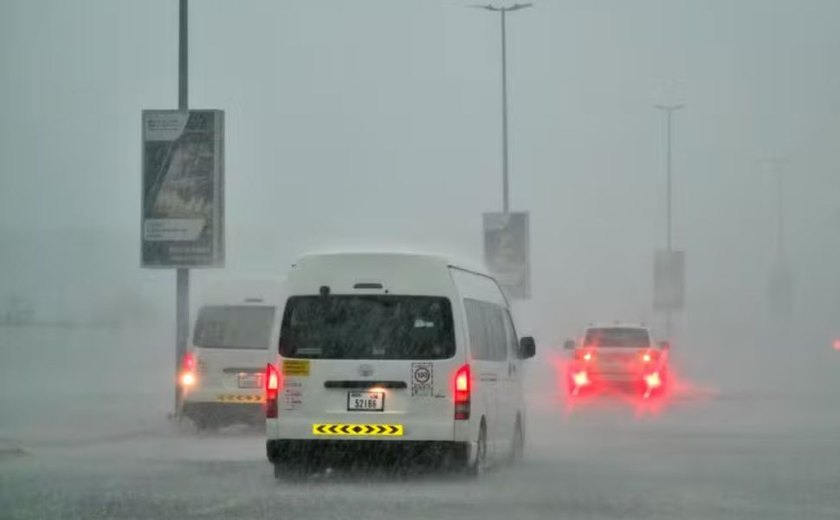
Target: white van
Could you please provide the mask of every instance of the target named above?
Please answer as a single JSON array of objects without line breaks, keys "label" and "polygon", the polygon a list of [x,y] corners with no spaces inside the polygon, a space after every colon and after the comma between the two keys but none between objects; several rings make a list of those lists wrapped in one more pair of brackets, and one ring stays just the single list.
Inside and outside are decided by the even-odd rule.
[{"label": "white van", "polygon": [[238,280],[212,286],[206,293],[198,310],[192,340],[182,364],[179,380],[182,392],[181,414],[190,419],[200,429],[222,426],[236,422],[249,422],[262,425],[263,415],[265,361],[273,338],[279,333],[280,280]]},{"label": "white van", "polygon": [[524,445],[525,405],[523,398],[521,360],[534,356],[533,338],[518,340],[507,301],[495,280],[484,273],[459,267],[438,256],[394,253],[343,253],[306,256],[294,265],[287,278],[283,292],[288,296],[284,305],[279,342],[266,371],[266,409],[267,455],[279,477],[285,465],[300,461],[316,464],[326,457],[381,457],[396,464],[427,458],[478,473],[493,461],[518,457]]}]

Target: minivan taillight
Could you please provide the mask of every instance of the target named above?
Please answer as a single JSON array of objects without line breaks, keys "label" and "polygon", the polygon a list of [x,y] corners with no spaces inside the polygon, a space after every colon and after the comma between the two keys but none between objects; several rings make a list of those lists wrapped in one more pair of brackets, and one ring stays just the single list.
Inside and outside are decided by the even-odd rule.
[{"label": "minivan taillight", "polygon": [[458,369],[455,375],[454,384],[454,416],[455,420],[468,420],[470,417],[470,396],[472,383],[469,364],[465,364]]},{"label": "minivan taillight", "polygon": [[184,355],[182,361],[181,370],[179,378],[179,382],[184,389],[192,386],[196,383],[196,373],[195,375],[196,362],[195,355],[189,352]]},{"label": "minivan taillight", "polygon": [[266,418],[277,418],[278,414],[278,397],[281,386],[281,375],[277,368],[271,364],[267,364],[265,376],[265,388]]}]

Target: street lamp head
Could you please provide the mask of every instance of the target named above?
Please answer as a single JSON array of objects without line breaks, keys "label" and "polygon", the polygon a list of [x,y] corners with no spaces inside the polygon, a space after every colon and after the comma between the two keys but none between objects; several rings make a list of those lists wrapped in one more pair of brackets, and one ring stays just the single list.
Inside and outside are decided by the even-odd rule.
[{"label": "street lamp head", "polygon": [[526,3],[520,4],[518,3],[506,9],[509,11],[514,11],[531,7],[533,7],[533,3]]},{"label": "street lamp head", "polygon": [[653,107],[660,110],[669,111],[673,111],[681,109],[685,107],[685,104],[665,105],[657,104]]},{"label": "street lamp head", "polygon": [[491,4],[474,4],[467,7],[489,10],[487,11],[502,12],[506,12],[519,10],[531,7],[534,5],[531,3],[526,3],[520,4],[518,3],[508,7],[501,7],[495,6]]}]

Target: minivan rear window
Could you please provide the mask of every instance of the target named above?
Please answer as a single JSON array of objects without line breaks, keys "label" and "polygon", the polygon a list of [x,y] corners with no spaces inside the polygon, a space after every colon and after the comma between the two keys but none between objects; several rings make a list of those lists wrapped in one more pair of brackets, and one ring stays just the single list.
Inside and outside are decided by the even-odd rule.
[{"label": "minivan rear window", "polygon": [[282,323],[279,349],[282,356],[290,358],[331,359],[372,359],[409,360],[444,359],[452,357],[456,351],[450,300],[443,297],[388,295],[330,295],[326,296],[293,296],[287,300]]},{"label": "minivan rear window", "polygon": [[247,349],[268,349],[275,310],[274,306],[232,305],[230,306],[205,306],[200,308],[195,328],[193,342],[197,347],[208,348]]}]

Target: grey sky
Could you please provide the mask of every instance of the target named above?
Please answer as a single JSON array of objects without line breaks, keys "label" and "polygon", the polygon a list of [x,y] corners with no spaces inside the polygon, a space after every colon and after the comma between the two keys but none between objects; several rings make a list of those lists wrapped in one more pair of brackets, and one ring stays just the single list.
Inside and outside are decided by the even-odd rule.
[{"label": "grey sky", "polygon": [[[831,0],[546,0],[509,18],[512,209],[531,211],[535,299],[528,305],[535,327],[546,329],[560,314],[563,326],[597,318],[649,318],[652,251],[663,244],[663,119],[650,105],[675,101],[689,105],[676,118],[675,165],[675,245],[687,251],[690,307],[724,321],[745,305],[761,304],[773,241],[773,186],[761,158],[788,157],[789,247],[796,266],[804,314],[820,328],[838,311],[840,216],[837,143],[840,136],[839,2]],[[500,208],[498,17],[454,1],[329,0],[303,2],[192,0],[190,106],[226,110],[227,259],[231,271],[284,269],[294,256],[313,248],[373,245],[440,249],[478,258],[481,250],[481,212]],[[51,266],[70,265],[76,282],[57,275],[48,285],[61,292],[104,276],[127,278],[168,304],[175,291],[170,273],[139,270],[140,110],[177,106],[176,1],[3,0],[0,7],[0,227],[11,247],[0,254],[2,285],[32,291]],[[119,245],[91,263],[81,248],[74,259],[62,259],[58,230],[106,231]]]}]

